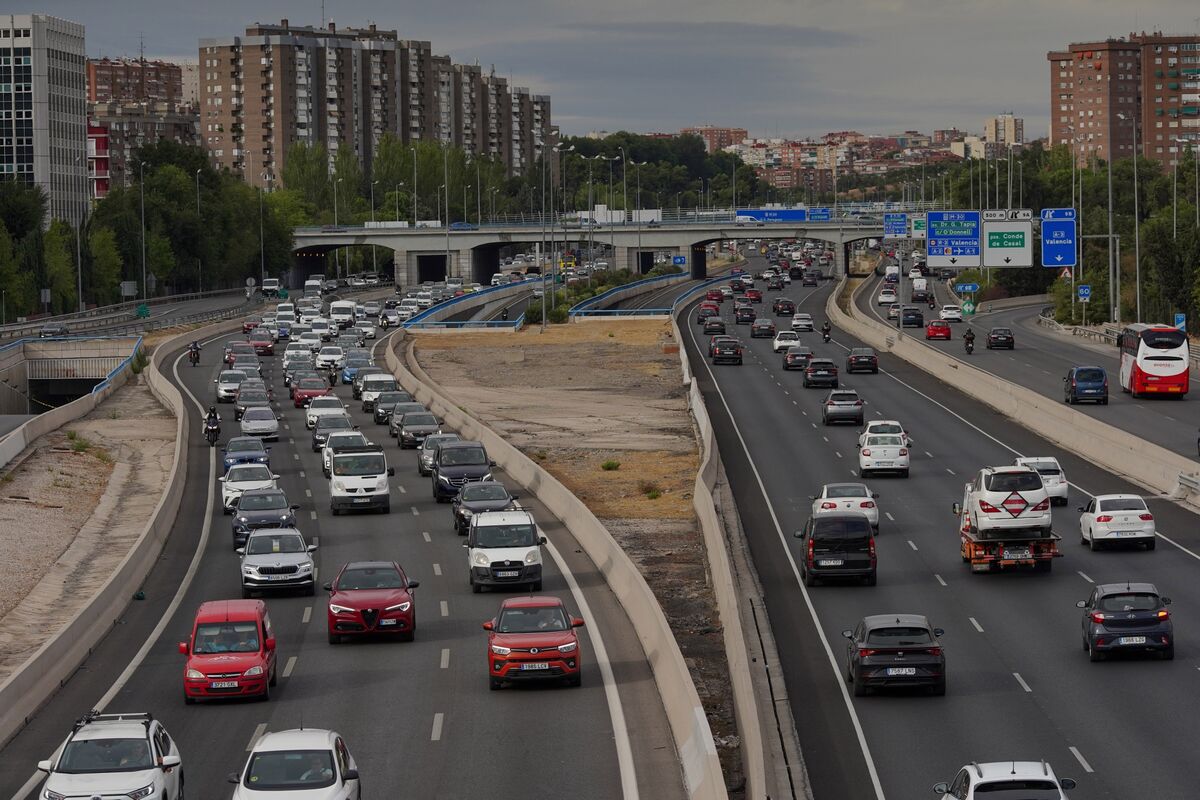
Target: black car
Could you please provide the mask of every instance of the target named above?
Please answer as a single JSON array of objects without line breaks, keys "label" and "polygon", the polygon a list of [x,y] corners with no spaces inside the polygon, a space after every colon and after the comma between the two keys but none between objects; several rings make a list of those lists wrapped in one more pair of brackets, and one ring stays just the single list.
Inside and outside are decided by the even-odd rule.
[{"label": "black car", "polygon": [[420,446],[426,436],[440,432],[441,421],[434,415],[425,411],[406,413],[399,417],[392,416],[399,422],[396,427],[398,443],[401,448],[414,449]]},{"label": "black car", "polygon": [[752,322],[750,334],[751,338],[773,338],[776,331],[776,326],[769,318],[757,318]]},{"label": "black car", "polygon": [[373,412],[373,421],[377,424],[388,424],[391,418],[392,408],[396,403],[407,402],[413,402],[412,394],[404,390],[390,390],[381,393],[377,398]]},{"label": "black car", "polygon": [[1171,604],[1171,598],[1161,596],[1153,584],[1130,582],[1096,585],[1089,598],[1075,604],[1084,611],[1082,622],[1082,645],[1092,661],[1103,661],[1109,654],[1155,652],[1161,659],[1174,659],[1174,643],[1173,626],[1167,606]]},{"label": "black car", "polygon": [[232,526],[234,547],[242,546],[251,531],[263,528],[294,528],[296,524],[295,512],[300,507],[288,503],[285,493],[278,489],[254,489],[243,492],[238,498],[234,507]]},{"label": "black car", "polygon": [[796,310],[795,302],[786,298],[776,298],[772,305],[772,311],[777,316],[790,316],[794,314]]},{"label": "black car", "polygon": [[809,362],[805,369],[803,385],[806,389],[815,386],[827,386],[835,389],[839,387],[838,369],[832,360],[827,358],[810,358]]},{"label": "black car", "polygon": [[804,529],[793,534],[803,542],[803,556],[801,562],[801,573],[806,586],[813,586],[824,578],[856,578],[871,586],[877,583],[877,566],[874,534],[869,520],[865,515],[853,513],[829,513],[810,517]]},{"label": "black car", "polygon": [[846,681],[852,684],[855,696],[863,696],[875,689],[920,687],[928,689],[933,695],[944,695],[946,690],[946,668],[944,652],[938,640],[945,632],[941,629],[932,627],[925,616],[911,614],[883,614],[864,617],[853,631],[847,629],[841,633],[848,641],[846,654]]},{"label": "black car", "polygon": [[735,309],[735,324],[752,324],[756,318],[756,311],[751,307],[747,306],[743,306]]},{"label": "black car", "polygon": [[801,286],[818,286],[821,275],[820,271],[806,270],[801,281]]},{"label": "black car", "polygon": [[1064,401],[1069,404],[1074,404],[1084,401],[1092,401],[1106,405],[1108,401],[1108,381],[1105,368],[1097,366],[1075,366],[1070,369],[1064,380]]},{"label": "black car", "polygon": [[724,334],[726,331],[726,326],[724,320],[719,317],[710,317],[704,321],[703,332],[706,335],[711,335]]},{"label": "black car", "polygon": [[475,441],[444,442],[438,449],[431,470],[433,496],[437,502],[445,502],[452,499],[468,482],[492,480],[492,469],[497,465],[489,457],[482,443]]},{"label": "black car", "polygon": [[1015,339],[1011,329],[1002,327],[995,327],[990,330],[986,337],[986,349],[1007,349],[1011,350],[1015,349]]},{"label": "black car", "polygon": [[741,365],[743,362],[743,350],[740,341],[731,337],[714,340],[711,347],[712,359],[714,364],[725,362]]},{"label": "black car", "polygon": [[901,317],[902,327],[916,327],[920,328],[924,327],[924,317],[921,310],[910,306],[901,309]]},{"label": "black car", "polygon": [[847,357],[846,366],[846,373],[852,373],[858,371],[865,371],[877,374],[879,370],[878,363],[878,358],[874,350],[868,347],[852,348]]},{"label": "black car", "polygon": [[393,437],[398,437],[403,417],[407,414],[414,413],[427,413],[428,409],[422,404],[410,399],[411,400],[392,403],[390,407],[387,411],[388,417],[389,435]]},{"label": "black car", "polygon": [[330,432],[342,430],[354,430],[355,426],[352,419],[348,416],[339,414],[325,414],[317,417],[316,424],[312,430],[311,443],[312,452],[320,452],[323,448]]},{"label": "black car", "polygon": [[797,345],[788,348],[784,355],[782,365],[784,370],[805,369],[812,357],[812,351],[810,347]]},{"label": "black car", "polygon": [[479,481],[465,484],[454,497],[452,501],[452,515],[456,532],[459,536],[467,534],[471,518],[475,514],[483,512],[508,510],[516,507],[517,496],[511,495],[503,484],[495,481]]}]

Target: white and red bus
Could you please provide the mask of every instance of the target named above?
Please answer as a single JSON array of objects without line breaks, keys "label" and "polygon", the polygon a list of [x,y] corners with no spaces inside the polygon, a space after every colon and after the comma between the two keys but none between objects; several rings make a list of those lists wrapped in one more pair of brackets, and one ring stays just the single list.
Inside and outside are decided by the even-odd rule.
[{"label": "white and red bus", "polygon": [[1188,392],[1190,363],[1188,339],[1185,333],[1176,328],[1160,324],[1146,324],[1139,323],[1126,326],[1117,339],[1120,353],[1120,384],[1123,391],[1131,392],[1134,397],[1145,395],[1161,395],[1181,397]]}]

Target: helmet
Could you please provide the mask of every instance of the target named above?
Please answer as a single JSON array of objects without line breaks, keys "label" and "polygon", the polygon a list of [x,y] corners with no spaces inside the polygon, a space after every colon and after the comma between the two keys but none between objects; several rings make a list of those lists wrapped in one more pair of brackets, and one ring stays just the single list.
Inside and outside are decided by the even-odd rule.
[{"label": "helmet", "polygon": [[208,410],[210,414],[215,414],[216,410],[215,406],[210,405],[210,406]]}]

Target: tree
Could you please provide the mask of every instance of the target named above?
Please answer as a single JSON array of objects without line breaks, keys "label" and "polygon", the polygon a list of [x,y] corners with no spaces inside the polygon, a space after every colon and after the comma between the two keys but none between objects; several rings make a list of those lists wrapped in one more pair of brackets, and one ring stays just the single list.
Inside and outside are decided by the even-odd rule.
[{"label": "tree", "polygon": [[309,145],[305,143],[296,143],[288,151],[282,177],[284,187],[297,192],[305,202],[318,209],[330,208],[329,168],[326,149],[321,145]]},{"label": "tree", "polygon": [[147,239],[147,271],[154,276],[158,285],[171,281],[176,268],[176,258],[168,238],[157,232],[151,232]]},{"label": "tree", "polygon": [[77,278],[73,256],[74,246],[74,230],[62,220],[54,220],[43,239],[46,287],[51,291],[51,308],[54,313],[66,313],[77,309]]},{"label": "tree", "polygon": [[349,145],[343,144],[338,149],[334,162],[334,169],[332,180],[338,183],[336,188],[337,206],[335,213],[340,223],[346,224],[353,219],[353,210],[356,199],[361,197],[363,178],[357,155]]},{"label": "tree", "polygon": [[48,203],[46,194],[39,185],[28,185],[16,180],[0,180],[0,219],[14,241],[21,241],[32,232],[41,230],[45,224]]},{"label": "tree", "polygon": [[91,285],[94,302],[101,305],[119,302],[118,290],[122,275],[122,262],[113,231],[104,226],[93,226],[89,236],[88,247],[91,263]]}]

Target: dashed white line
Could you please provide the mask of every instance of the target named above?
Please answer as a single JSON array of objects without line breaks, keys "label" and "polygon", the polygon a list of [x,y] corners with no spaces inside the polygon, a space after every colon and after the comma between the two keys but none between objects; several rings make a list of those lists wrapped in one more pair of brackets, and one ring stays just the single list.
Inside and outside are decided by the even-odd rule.
[{"label": "dashed white line", "polygon": [[948,468],[946,468],[946,472],[952,476],[956,474],[952,469]]},{"label": "dashed white line", "polygon": [[814,429],[818,428],[817,427],[815,423],[810,423],[812,428]]},{"label": "dashed white line", "polygon": [[1032,693],[1032,689],[1026,682],[1019,673],[1012,673],[1014,677],[1024,690],[1024,691],[1028,693]]},{"label": "dashed white line", "polygon": [[1077,574],[1089,583],[1096,583],[1093,579],[1085,573],[1081,571],[1077,571]]},{"label": "dashed white line", "polygon": [[405,494],[406,490],[404,486],[398,484],[396,488],[398,489],[400,493]]},{"label": "dashed white line", "polygon": [[1085,772],[1093,774],[1094,770],[1078,749],[1073,746],[1069,746],[1069,750],[1076,758]]},{"label": "dashed white line", "polygon": [[441,711],[434,714],[433,723],[431,734],[431,741],[440,741],[444,722],[444,715]]},{"label": "dashed white line", "polygon": [[317,519],[317,513],[315,510],[311,510],[313,511],[310,511],[310,517],[313,521]]},{"label": "dashed white line", "polygon": [[973,627],[980,633],[984,633],[984,630],[977,620],[973,617],[969,617],[969,620]]},{"label": "dashed white line", "polygon": [[885,512],[885,516],[887,517],[889,521],[895,521],[895,519],[891,513],[889,512]]},{"label": "dashed white line", "polygon": [[[793,405],[798,405],[798,403],[796,400],[792,400]],[[807,415],[806,412],[802,412],[805,416]]]},{"label": "dashed white line", "polygon": [[843,457],[840,451],[835,451],[835,455],[839,458],[841,458]]},{"label": "dashed white line", "polygon": [[310,623],[313,609],[312,610],[312,606],[306,606],[303,613],[302,618],[302,624],[306,624]]},{"label": "dashed white line", "polygon": [[907,540],[907,542],[913,551],[918,551],[918,546],[911,540]]},{"label": "dashed white line", "polygon": [[312,497],[312,494],[311,489],[306,488],[305,491],[306,496],[310,498]]},{"label": "dashed white line", "polygon": [[441,567],[439,563],[433,563],[432,567],[435,576],[442,576],[442,571]]},{"label": "dashed white line", "polygon": [[256,727],[244,751],[249,752],[253,749],[254,744],[259,740],[266,731],[267,727],[267,723],[259,723]]},{"label": "dashed white line", "polygon": [[307,476],[306,475],[305,471],[300,471],[298,476],[302,479],[303,479]]},{"label": "dashed white line", "polygon": [[829,441],[828,437],[824,436],[822,436],[823,439],[827,444]]},{"label": "dashed white line", "polygon": [[419,516],[419,511],[417,507],[413,506],[412,505],[411,510],[413,515],[415,516]]},{"label": "dashed white line", "polygon": [[449,666],[450,654],[450,650],[447,648],[443,648],[441,651],[440,662],[440,669],[447,669]]},{"label": "dashed white line", "polygon": [[929,451],[925,451],[926,456],[930,458],[932,458],[934,457],[932,453]]},{"label": "dashed white line", "polygon": [[431,542],[431,537],[429,532],[427,531],[423,531],[422,534],[423,539],[427,542]]},{"label": "dashed white line", "polygon": [[290,656],[284,668],[282,675],[283,678],[289,678],[293,671],[297,662],[298,658],[297,656]]},{"label": "dashed white line", "polygon": [[293,453],[293,459],[298,461],[299,459],[299,454],[297,453]]},{"label": "dashed white line", "polygon": [[285,430],[290,430],[290,426],[289,424],[285,422],[283,426]]},{"label": "dashed white line", "polygon": [[940,575],[935,573],[934,577],[938,581],[941,586],[945,587],[948,585],[944,579]]},{"label": "dashed white line", "polygon": [[439,602],[441,616],[446,617],[449,615],[448,602],[444,600]]}]

